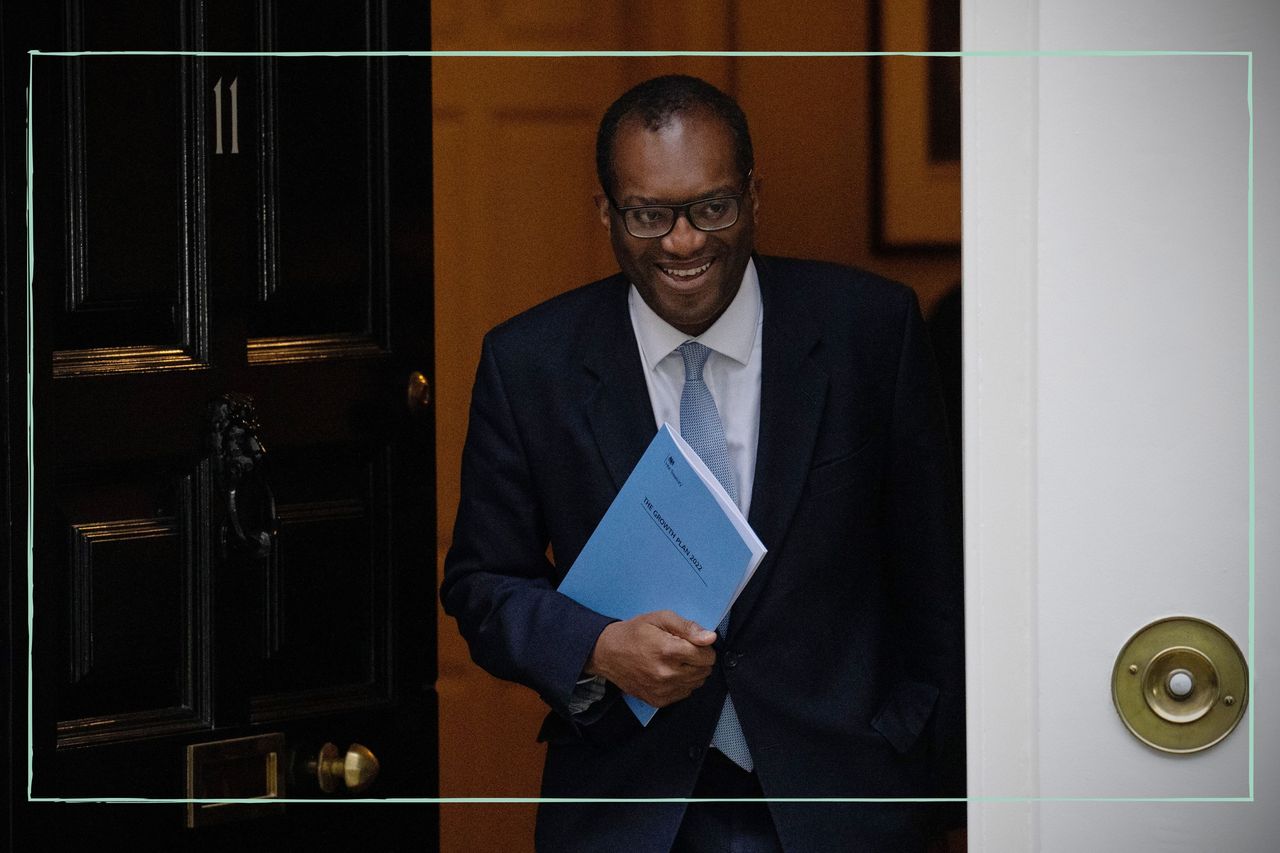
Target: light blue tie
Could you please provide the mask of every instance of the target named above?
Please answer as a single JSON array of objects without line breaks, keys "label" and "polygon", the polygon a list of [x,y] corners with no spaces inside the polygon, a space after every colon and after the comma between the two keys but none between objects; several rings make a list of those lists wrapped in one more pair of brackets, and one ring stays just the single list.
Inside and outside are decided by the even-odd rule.
[{"label": "light blue tie", "polygon": [[[711,394],[702,376],[704,366],[712,350],[697,342],[687,341],[679,346],[685,367],[685,377],[680,404],[680,426],[682,435],[724,487],[730,498],[737,504],[738,489],[731,465],[723,425]],[[744,769],[751,772],[753,764],[731,697],[727,696],[710,744]],[[727,613],[716,629],[721,638],[726,636],[729,618]]]}]

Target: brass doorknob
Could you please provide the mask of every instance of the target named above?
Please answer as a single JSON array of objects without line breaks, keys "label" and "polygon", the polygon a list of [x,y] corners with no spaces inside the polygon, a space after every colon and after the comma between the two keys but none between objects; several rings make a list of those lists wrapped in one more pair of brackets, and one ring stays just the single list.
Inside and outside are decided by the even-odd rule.
[{"label": "brass doorknob", "polygon": [[369,749],[358,743],[351,744],[344,757],[333,743],[324,743],[316,758],[306,761],[306,771],[314,774],[320,788],[326,793],[335,793],[343,789],[350,793],[359,793],[369,788],[377,777],[380,767],[379,761]]},{"label": "brass doorknob", "polygon": [[409,375],[407,390],[407,404],[410,411],[414,412],[426,409],[430,405],[431,395],[429,381],[421,371],[414,371]]}]

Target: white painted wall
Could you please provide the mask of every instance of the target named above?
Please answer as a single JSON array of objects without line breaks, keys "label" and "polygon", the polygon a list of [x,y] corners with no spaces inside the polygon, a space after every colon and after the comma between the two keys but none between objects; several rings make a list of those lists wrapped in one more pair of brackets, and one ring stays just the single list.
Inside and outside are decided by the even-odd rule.
[{"label": "white painted wall", "polygon": [[[964,60],[965,410],[971,796],[1032,800],[976,803],[970,808],[970,849],[986,851],[1175,850],[1272,851],[1280,847],[1280,773],[1268,757],[1280,755],[1280,714],[1273,709],[1280,645],[1280,525],[1280,201],[1280,3],[1251,0],[1212,3],[970,0],[964,6],[964,50],[1253,50],[1254,144],[1254,397],[1256,495],[1255,688],[1246,722],[1220,746],[1192,756],[1169,756],[1147,748],[1127,733],[1112,707],[1108,685],[1115,656],[1131,633],[1162,615],[1191,614],[1219,624],[1249,653],[1249,542],[1248,59],[1243,57],[979,57]],[[1252,797],[1247,803],[1060,802],[1053,798]]]}]

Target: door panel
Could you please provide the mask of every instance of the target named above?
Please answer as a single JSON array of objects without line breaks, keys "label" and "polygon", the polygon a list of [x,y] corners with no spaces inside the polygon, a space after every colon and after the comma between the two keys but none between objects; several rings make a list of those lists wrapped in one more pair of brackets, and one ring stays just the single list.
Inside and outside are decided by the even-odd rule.
[{"label": "door panel", "polygon": [[274,468],[279,537],[265,571],[261,630],[264,667],[262,683],[251,698],[251,718],[257,723],[388,702],[389,679],[387,540],[390,533],[385,457],[359,460],[357,448],[329,447],[292,453]]},{"label": "door panel", "polygon": [[263,268],[249,325],[252,362],[288,357],[288,351],[269,350],[262,338],[320,335],[330,338],[344,334],[376,346],[385,345],[387,233],[384,224],[387,196],[385,63],[374,59],[317,57],[308,59],[266,58],[257,61],[261,81],[258,92],[274,105],[263,113],[258,143],[265,181],[259,183],[264,214],[261,237]]},{"label": "door panel", "polygon": [[[64,62],[65,124],[65,227],[60,234],[66,240],[65,315],[57,325],[62,370],[71,370],[76,350],[115,346],[176,347],[197,358],[207,334],[200,311],[206,282],[191,250],[198,238],[204,211],[193,206],[196,163],[183,156],[192,132],[189,103],[195,68],[192,59],[167,57],[73,57]],[[119,164],[120,152],[131,152],[128,163]],[[114,251],[120,246],[132,246],[132,253]]]},{"label": "door panel", "polygon": [[[429,63],[407,57],[37,57],[34,66],[35,383],[34,794],[41,797],[185,797],[193,778],[218,796],[269,794],[278,776],[277,796],[321,797],[314,761],[323,743],[366,745],[383,765],[366,797],[431,796],[436,789],[433,572],[434,473],[432,412],[406,405],[410,371],[432,371]],[[57,36],[50,49],[379,50],[426,48],[430,22],[421,4],[371,0],[322,16],[270,2],[133,4],[127,15],[72,0],[44,12]],[[138,849],[310,846],[318,841],[390,850],[402,841],[434,846],[435,811],[292,805],[215,827],[184,829],[185,805],[95,806],[36,803],[29,813],[55,840],[124,832]],[[285,745],[263,755],[242,744],[211,764],[188,760],[187,748],[278,733]],[[215,428],[211,406],[232,392],[253,407]]]},{"label": "door panel", "polygon": [[[58,657],[68,662],[59,698],[58,743],[60,747],[83,746],[156,734],[203,729],[205,704],[199,700],[202,673],[193,639],[204,634],[195,611],[195,551],[190,535],[196,515],[191,477],[179,475],[142,481],[127,473],[106,478],[109,486],[96,488],[94,482],[69,483],[60,508],[68,521],[66,588],[58,598],[66,602],[64,644]],[[136,589],[147,590],[147,618],[139,619]],[[154,514],[156,507],[172,506],[173,514]]]}]

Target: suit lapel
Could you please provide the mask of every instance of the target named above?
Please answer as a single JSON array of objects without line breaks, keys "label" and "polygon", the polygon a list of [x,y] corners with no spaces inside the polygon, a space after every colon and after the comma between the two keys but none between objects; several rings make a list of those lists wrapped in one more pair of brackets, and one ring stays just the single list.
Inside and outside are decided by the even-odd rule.
[{"label": "suit lapel", "polygon": [[803,302],[805,295],[794,288],[791,282],[777,281],[767,259],[755,258],[762,291],[764,318],[763,329],[760,422],[752,500],[747,520],[770,552],[735,605],[731,625],[743,626],[769,578],[774,562],[773,550],[781,546],[807,479],[827,393],[828,375],[814,354],[820,343],[819,329]]},{"label": "suit lapel", "polygon": [[617,285],[609,295],[604,314],[585,337],[584,368],[596,384],[585,400],[586,415],[603,460],[616,488],[620,489],[655,434],[654,416],[627,305],[628,284],[618,275]]}]

